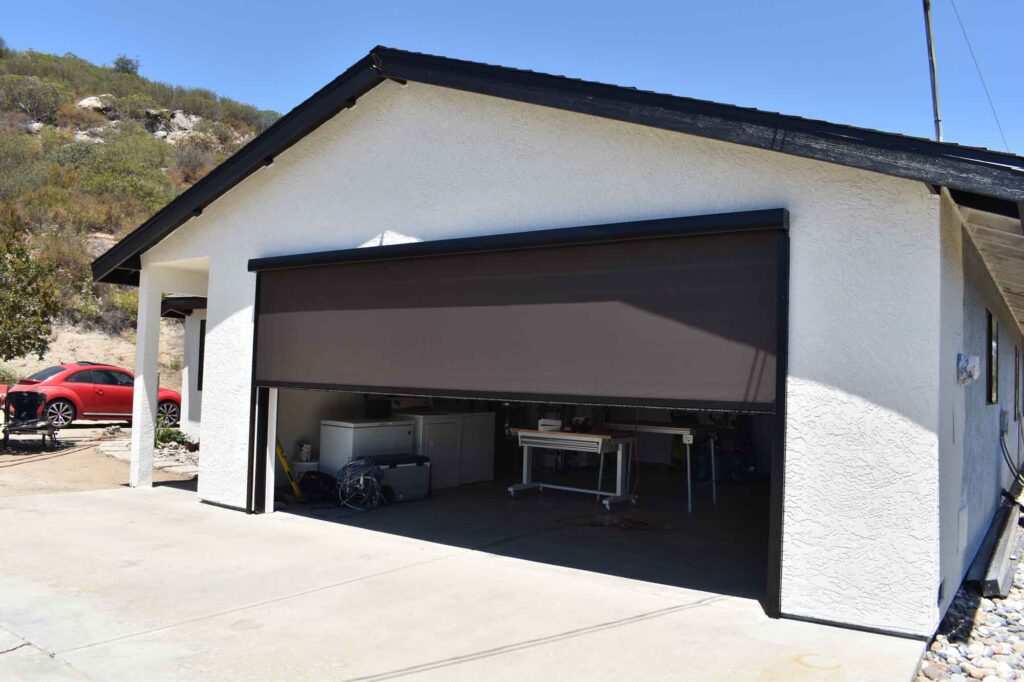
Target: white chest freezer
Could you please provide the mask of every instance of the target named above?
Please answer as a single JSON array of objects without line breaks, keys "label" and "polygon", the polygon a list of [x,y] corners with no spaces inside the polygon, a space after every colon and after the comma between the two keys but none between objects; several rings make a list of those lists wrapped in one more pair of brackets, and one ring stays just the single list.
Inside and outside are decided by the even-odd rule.
[{"label": "white chest freezer", "polygon": [[344,464],[354,458],[368,456],[413,453],[413,437],[414,421],[405,419],[386,420],[367,418],[351,418],[343,420],[322,420],[320,430],[320,457],[319,471],[334,476]]}]

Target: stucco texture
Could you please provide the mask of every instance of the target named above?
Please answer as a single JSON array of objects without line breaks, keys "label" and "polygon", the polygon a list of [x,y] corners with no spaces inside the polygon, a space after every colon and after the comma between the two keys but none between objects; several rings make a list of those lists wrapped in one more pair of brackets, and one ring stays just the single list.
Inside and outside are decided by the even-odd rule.
[{"label": "stucco texture", "polygon": [[924,634],[936,621],[935,592],[938,583],[937,448],[939,301],[938,201],[921,184],[763,150],[424,85],[384,83],[220,199],[143,256],[144,266],[209,256],[209,297],[200,498],[234,506],[244,505],[255,276],[245,271],[248,258],[352,247],[387,229],[427,240],[674,216],[782,207],[791,211],[791,296],[786,489],[781,608],[789,614]]},{"label": "stucco texture", "polygon": [[[1023,456],[1020,439],[1020,422],[1014,417],[1014,350],[1022,348],[1021,336],[1017,325],[994,283],[977,249],[969,237],[964,237],[962,246],[965,284],[963,306],[964,315],[963,352],[981,358],[981,377],[964,388],[965,416],[963,446],[961,505],[966,508],[965,549],[961,556],[961,570],[965,571],[978,551],[1000,501],[1001,491],[1009,489],[1013,476],[1003,459],[1000,442],[999,425],[1000,411],[1009,411],[1009,430],[1006,436],[1006,445],[1019,469]],[[985,376],[987,365],[987,310],[997,318],[999,328],[998,403],[988,404]]]}]

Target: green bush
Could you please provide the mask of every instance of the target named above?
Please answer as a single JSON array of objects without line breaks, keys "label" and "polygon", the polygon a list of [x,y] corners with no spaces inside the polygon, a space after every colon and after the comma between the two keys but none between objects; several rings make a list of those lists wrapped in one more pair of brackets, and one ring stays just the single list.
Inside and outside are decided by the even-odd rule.
[{"label": "green bush", "polygon": [[17,382],[22,376],[21,372],[10,366],[5,364],[0,364],[0,386],[4,386],[11,385]]},{"label": "green bush", "polygon": [[62,84],[49,80],[44,80],[33,76],[4,75],[0,77],[0,109],[22,111],[37,121],[53,122],[60,105],[70,98],[70,93]]},{"label": "green bush", "polygon": [[121,131],[110,136],[106,144],[97,145],[93,158],[80,169],[82,189],[93,194],[108,194],[135,198],[150,211],[154,212],[166,204],[174,196],[174,189],[163,169],[171,165],[171,150],[167,144],[151,135],[136,124],[122,125]]},{"label": "green bush", "polygon": [[94,159],[96,150],[96,144],[85,142],[77,142],[63,145],[54,151],[54,159],[59,165],[66,166],[80,167],[89,163]]},{"label": "green bush", "polygon": [[235,137],[235,131],[233,127],[225,123],[218,121],[212,121],[204,119],[196,128],[197,132],[202,133],[211,137],[217,141],[220,145],[225,145],[233,141]]},{"label": "green bush", "polygon": [[136,120],[142,122],[146,122],[146,110],[161,109],[160,104],[148,94],[142,93],[133,93],[117,99],[114,105],[114,113],[119,118]]},{"label": "green bush", "polygon": [[100,305],[100,311],[97,317],[91,321],[92,325],[97,327],[109,333],[121,333],[135,328],[137,319],[138,297],[137,288],[110,284],[98,284],[97,288]]},{"label": "green bush", "polygon": [[182,445],[188,445],[193,444],[196,442],[186,434],[175,428],[171,428],[159,424],[155,431],[155,445],[159,446],[171,443],[176,443]]},{"label": "green bush", "polygon": [[175,148],[176,165],[184,181],[191,183],[199,179],[204,174],[206,167],[212,162],[212,155],[200,147],[187,144],[180,144]]},{"label": "green bush", "polygon": [[39,142],[29,134],[0,134],[0,200],[10,199],[24,192],[30,191],[41,185],[46,180],[44,164],[42,162],[42,148]]}]

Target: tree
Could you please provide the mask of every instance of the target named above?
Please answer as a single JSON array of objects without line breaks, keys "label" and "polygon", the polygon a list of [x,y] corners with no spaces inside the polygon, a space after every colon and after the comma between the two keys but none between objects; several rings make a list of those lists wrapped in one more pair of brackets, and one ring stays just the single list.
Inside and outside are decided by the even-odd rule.
[{"label": "tree", "polygon": [[122,54],[117,57],[113,62],[113,69],[118,72],[137,75],[140,67],[140,61],[136,58],[134,59]]},{"label": "tree", "polygon": [[0,58],[6,57],[9,53],[10,49],[5,40],[0,35]]},{"label": "tree", "polygon": [[0,362],[31,354],[41,357],[48,347],[53,321],[59,310],[53,266],[33,258],[22,236],[17,234],[11,226],[0,225]]},{"label": "tree", "polygon": [[21,110],[36,121],[53,122],[60,105],[71,97],[69,90],[59,83],[48,79],[41,79],[37,77],[9,74],[0,76],[0,110]]}]

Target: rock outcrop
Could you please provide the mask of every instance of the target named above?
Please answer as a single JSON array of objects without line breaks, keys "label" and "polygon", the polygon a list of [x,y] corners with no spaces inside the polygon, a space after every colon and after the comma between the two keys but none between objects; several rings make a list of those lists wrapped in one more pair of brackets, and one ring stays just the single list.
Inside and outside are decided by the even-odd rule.
[{"label": "rock outcrop", "polygon": [[103,94],[91,96],[84,98],[77,103],[77,107],[84,109],[91,110],[106,115],[110,114],[114,108],[115,97],[110,94]]}]

